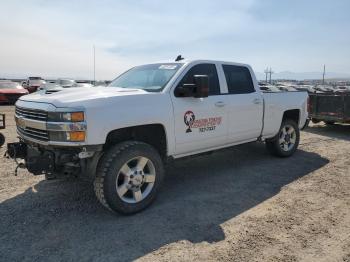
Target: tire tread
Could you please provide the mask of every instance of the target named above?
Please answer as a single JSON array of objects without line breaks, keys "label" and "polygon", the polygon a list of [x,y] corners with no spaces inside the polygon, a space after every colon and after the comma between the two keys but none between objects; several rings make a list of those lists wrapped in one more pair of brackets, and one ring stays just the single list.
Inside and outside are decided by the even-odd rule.
[{"label": "tire tread", "polygon": [[[110,211],[115,212],[116,210],[111,207],[107,200],[105,193],[105,180],[108,173],[109,172],[113,162],[117,161],[120,156],[127,150],[135,146],[143,145],[150,146],[144,142],[134,141],[126,141],[116,145],[112,147],[103,155],[97,168],[97,173],[94,182],[94,190],[97,198],[102,205]],[[118,210],[123,214],[131,214],[135,212],[127,210]]]}]

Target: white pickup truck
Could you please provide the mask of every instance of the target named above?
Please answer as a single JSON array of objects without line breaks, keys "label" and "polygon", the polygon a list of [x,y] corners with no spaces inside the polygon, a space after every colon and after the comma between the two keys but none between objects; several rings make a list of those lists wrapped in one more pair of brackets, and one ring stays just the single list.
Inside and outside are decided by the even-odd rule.
[{"label": "white pickup truck", "polygon": [[95,191],[98,199],[108,209],[126,214],[138,212],[148,206],[154,199],[161,185],[164,173],[163,164],[168,160],[215,150],[253,141],[264,141],[270,152],[281,157],[291,156],[297,149],[299,141],[299,129],[305,124],[307,117],[307,92],[297,92],[261,93],[252,69],[249,65],[227,62],[203,60],[147,64],[134,67],[117,77],[108,87],[96,88],[74,88],[54,93],[35,93],[21,97],[16,104],[15,115],[20,142],[8,144],[8,154],[13,158],[23,158],[26,168],[33,174],[44,174],[49,178],[67,175],[93,178]]}]

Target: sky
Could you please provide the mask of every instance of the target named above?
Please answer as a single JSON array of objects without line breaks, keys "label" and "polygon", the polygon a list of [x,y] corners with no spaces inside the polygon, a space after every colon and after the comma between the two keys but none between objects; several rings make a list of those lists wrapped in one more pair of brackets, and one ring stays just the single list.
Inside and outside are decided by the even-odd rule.
[{"label": "sky", "polygon": [[126,1],[112,0],[63,0],[59,1],[41,0],[0,0],[0,77],[25,77],[32,75],[51,77],[93,78],[93,45],[96,53],[96,79],[112,79],[130,67],[141,64],[174,59],[179,53],[189,59],[213,59],[246,63],[251,65],[256,72],[263,72],[268,65],[276,72],[321,72],[325,63],[327,70],[341,75],[350,76],[350,0],[344,0],[262,0],[191,0],[164,1],[158,0],[130,0]]}]

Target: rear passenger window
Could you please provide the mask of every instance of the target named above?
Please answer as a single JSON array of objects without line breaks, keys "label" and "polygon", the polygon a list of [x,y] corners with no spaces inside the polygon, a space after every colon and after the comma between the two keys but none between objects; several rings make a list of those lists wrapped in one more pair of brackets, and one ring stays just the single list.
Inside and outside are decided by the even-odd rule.
[{"label": "rear passenger window", "polygon": [[186,73],[186,74],[182,80],[181,79],[180,85],[185,84],[194,84],[194,75],[208,75],[209,79],[209,96],[218,95],[220,95],[220,87],[216,68],[215,64],[199,64],[194,66]]},{"label": "rear passenger window", "polygon": [[255,92],[254,86],[253,83],[250,72],[246,67],[230,65],[223,65],[223,68],[228,88],[229,94],[240,94],[251,93]]}]

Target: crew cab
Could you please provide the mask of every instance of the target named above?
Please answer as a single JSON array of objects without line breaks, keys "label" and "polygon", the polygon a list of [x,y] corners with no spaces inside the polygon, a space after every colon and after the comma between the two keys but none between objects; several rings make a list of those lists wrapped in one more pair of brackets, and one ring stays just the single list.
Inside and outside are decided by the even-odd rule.
[{"label": "crew cab", "polygon": [[64,175],[72,175],[93,180],[96,197],[108,209],[125,214],[136,213],[151,204],[160,188],[164,174],[163,166],[166,161],[179,158],[255,141],[265,142],[268,150],[275,155],[282,157],[289,157],[296,151],[300,139],[299,129],[304,126],[307,118],[307,92],[261,92],[252,69],[249,65],[227,62],[204,60],[187,61],[182,60],[175,62],[155,63],[134,67],[117,77],[109,86],[94,89],[74,88],[48,94],[39,92],[22,97],[16,103],[15,115],[20,142],[8,144],[8,153],[11,157],[24,159],[26,168],[35,175],[44,174],[50,179]]}]

